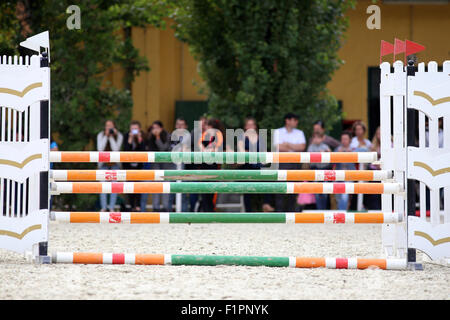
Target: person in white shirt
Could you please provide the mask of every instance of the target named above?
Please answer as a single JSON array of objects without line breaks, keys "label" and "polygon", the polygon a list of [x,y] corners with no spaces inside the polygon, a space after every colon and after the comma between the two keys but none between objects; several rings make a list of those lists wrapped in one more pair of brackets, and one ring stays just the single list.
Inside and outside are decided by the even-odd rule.
[{"label": "person in white shirt", "polygon": [[[284,118],[284,127],[275,130],[274,135],[273,144],[278,152],[301,152],[305,150],[306,144],[306,140],[303,131],[296,128],[298,124],[298,116],[292,113],[287,113]],[[297,194],[275,194],[275,211],[280,212],[295,212]],[[297,163],[279,163],[279,169],[300,169],[300,165]]]},{"label": "person in white shirt", "polygon": [[353,123],[352,130],[353,137],[350,144],[350,148],[355,151],[370,151],[372,144],[369,140],[364,137],[367,130],[367,128],[363,121],[356,121]]}]

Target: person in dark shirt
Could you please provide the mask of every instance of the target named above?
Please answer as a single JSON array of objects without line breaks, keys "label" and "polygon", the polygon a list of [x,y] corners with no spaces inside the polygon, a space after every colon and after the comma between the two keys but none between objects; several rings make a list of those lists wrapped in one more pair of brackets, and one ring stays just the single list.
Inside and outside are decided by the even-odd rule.
[{"label": "person in dark shirt", "polygon": [[[124,151],[145,151],[145,145],[144,134],[141,129],[141,125],[139,121],[133,120],[130,124],[130,128],[128,132],[124,135]],[[128,194],[129,205],[131,206],[131,211],[141,211],[140,204],[140,194]],[[135,170],[142,169],[144,163],[123,163],[123,168],[126,170]]]},{"label": "person in dark shirt", "polygon": [[[148,150],[156,152],[166,152],[171,150],[171,141],[170,134],[165,130],[162,122],[158,120],[152,123],[148,130]],[[172,211],[172,206],[173,202],[171,200],[170,194],[152,194],[153,211],[164,211],[168,212]],[[171,170],[175,169],[175,165],[172,163],[154,163],[151,167],[155,170]],[[161,203],[162,202],[163,207],[161,210]]]}]

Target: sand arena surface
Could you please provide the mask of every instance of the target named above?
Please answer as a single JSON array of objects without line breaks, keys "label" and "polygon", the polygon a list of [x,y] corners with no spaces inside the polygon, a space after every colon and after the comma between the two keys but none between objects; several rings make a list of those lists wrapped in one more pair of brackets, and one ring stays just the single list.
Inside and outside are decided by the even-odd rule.
[{"label": "sand arena surface", "polygon": [[[31,264],[21,255],[0,250],[0,299],[195,299],[398,299],[450,299],[450,268],[425,262],[425,271],[345,270],[220,266],[147,266],[125,265],[73,265],[65,264],[39,265]],[[159,225],[69,224],[50,222],[49,251],[72,251],[146,253],[242,255],[279,256],[383,257],[381,246],[381,225],[294,225],[272,224]]]}]

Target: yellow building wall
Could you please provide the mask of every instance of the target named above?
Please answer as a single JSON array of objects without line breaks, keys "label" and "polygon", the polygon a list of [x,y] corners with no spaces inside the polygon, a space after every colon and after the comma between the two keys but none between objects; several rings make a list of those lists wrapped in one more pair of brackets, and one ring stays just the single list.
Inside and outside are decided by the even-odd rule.
[{"label": "yellow building wall", "polygon": [[206,100],[206,96],[198,94],[198,87],[192,85],[194,81],[201,83],[203,82],[197,72],[197,63],[189,52],[188,46],[175,38],[174,31],[170,26],[172,21],[167,20],[167,27],[163,30],[150,27],[144,28],[132,28],[132,39],[134,44],[139,51],[139,54],[146,57],[151,70],[148,72],[141,72],[132,85],[132,96],[134,104],[132,118],[140,121],[144,129],[147,129],[153,121],[158,120],[162,121],[167,130],[172,130],[174,127],[175,103],[178,100]]},{"label": "yellow building wall", "polygon": [[[393,43],[395,37],[402,40],[407,39],[424,45],[427,50],[417,53],[419,61],[427,62],[433,60],[437,61],[440,66],[443,61],[450,59],[450,11],[450,5],[427,5],[383,4],[378,1],[381,12],[381,29],[375,29],[369,30],[366,25],[367,18],[371,15],[366,13],[367,6],[373,4],[371,0],[361,0],[357,2],[356,8],[348,11],[349,25],[342,47],[339,52],[339,57],[346,62],[337,70],[328,86],[331,92],[338,100],[342,100],[346,119],[353,120],[360,119],[367,123],[368,119],[368,67],[377,67],[379,63],[380,41],[384,40]],[[384,56],[383,61],[393,62],[393,55]],[[403,53],[395,59],[403,61]]]},{"label": "yellow building wall", "polygon": [[[343,40],[343,45],[338,54],[345,62],[334,74],[328,86],[332,94],[342,101],[345,119],[354,120],[359,119],[368,122],[368,67],[378,67],[379,61],[380,40],[384,40],[393,43],[395,37],[414,41],[427,46],[426,50],[417,54],[419,61],[436,60],[440,66],[443,61],[450,59],[450,5],[429,5],[385,4],[378,2],[381,12],[381,29],[369,30],[366,26],[367,19],[370,15],[366,13],[367,6],[373,4],[371,0],[358,0],[355,9],[348,10],[349,27]],[[175,104],[176,100],[206,100],[206,96],[198,93],[199,87],[192,83],[204,84],[197,71],[197,63],[189,52],[188,46],[175,38],[174,31],[170,26],[172,22],[167,18],[167,25],[164,31],[150,27],[132,29],[132,39],[140,54],[147,58],[151,71],[141,73],[132,84],[133,110],[133,119],[139,120],[145,129],[155,120],[161,120],[168,130],[172,130],[174,124]],[[113,84],[118,84],[121,75],[115,72]],[[383,60],[392,62],[393,56],[385,56]],[[397,58],[403,60],[403,54]]]}]

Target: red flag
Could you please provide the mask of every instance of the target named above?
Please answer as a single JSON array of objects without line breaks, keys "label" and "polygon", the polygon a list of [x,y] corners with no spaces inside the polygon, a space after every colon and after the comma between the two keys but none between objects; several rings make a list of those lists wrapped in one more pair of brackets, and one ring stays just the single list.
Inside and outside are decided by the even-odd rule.
[{"label": "red flag", "polygon": [[425,50],[425,47],[417,43],[407,40],[406,40],[405,58],[406,60],[406,56],[419,52]]},{"label": "red flag", "polygon": [[393,60],[395,63],[395,57],[397,54],[405,52],[406,48],[406,46],[405,42],[396,38],[395,37],[394,46],[394,60]]},{"label": "red flag", "polygon": [[383,40],[381,40],[380,53],[380,65],[382,62],[382,57],[389,54],[393,53],[394,49],[394,46],[390,43]]}]

